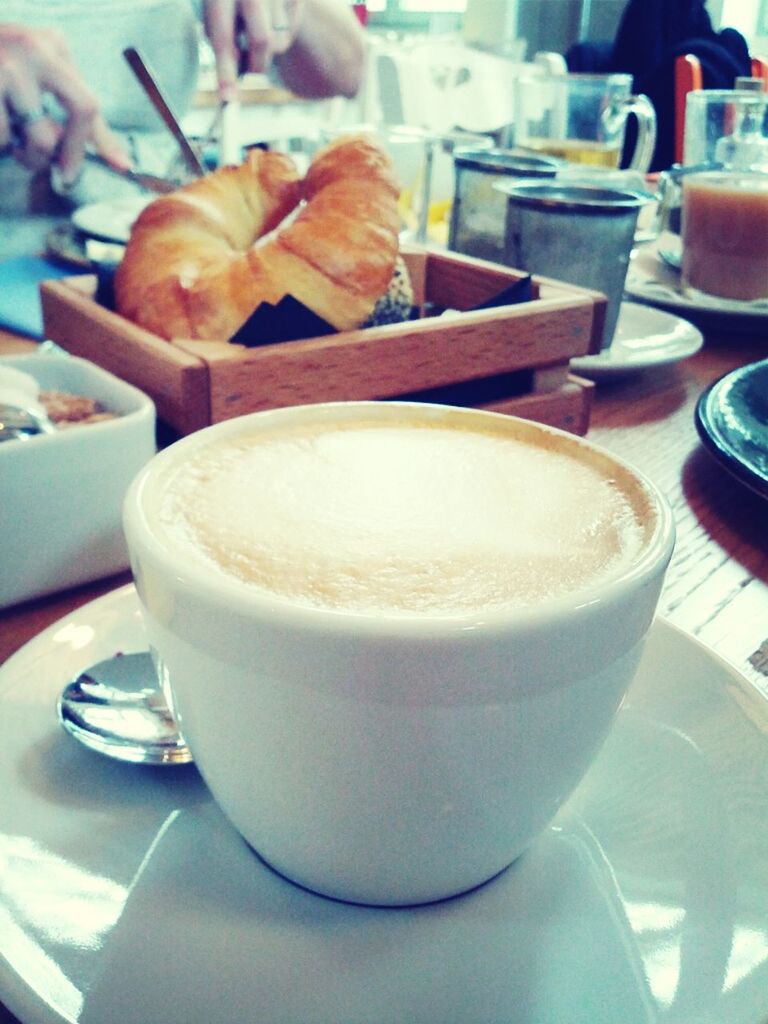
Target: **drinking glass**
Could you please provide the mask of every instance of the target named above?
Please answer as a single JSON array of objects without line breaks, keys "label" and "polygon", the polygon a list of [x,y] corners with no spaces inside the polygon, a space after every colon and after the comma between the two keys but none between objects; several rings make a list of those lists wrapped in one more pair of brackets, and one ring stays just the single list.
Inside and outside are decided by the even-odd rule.
[{"label": "drinking glass", "polygon": [[742,302],[768,300],[768,174],[711,171],[687,175],[683,180],[682,235],[683,244],[682,281],[685,292],[694,298],[712,296],[718,299]]},{"label": "drinking glass", "polygon": [[654,150],[656,134],[656,118],[653,106],[645,95],[632,95],[632,76],[627,74],[596,75],[590,74],[568,74],[522,78],[517,82],[514,129],[515,145],[524,147],[574,163],[600,168],[618,168],[621,160],[627,121],[631,113],[636,117],[638,126],[636,143],[628,166],[643,173],[648,171]]},{"label": "drinking glass", "polygon": [[471,146],[476,149],[490,149],[493,145],[492,137],[459,130],[451,131],[432,131],[416,125],[389,125],[370,123],[361,123],[320,130],[319,141],[321,145],[343,135],[361,133],[374,136],[392,158],[401,188],[399,206],[404,231],[421,244],[430,241],[446,244],[453,194],[452,170],[454,149],[461,146]]},{"label": "drinking glass", "polygon": [[507,194],[507,211],[505,242],[505,264],[525,271],[597,290],[607,297],[606,315],[601,348],[607,349],[613,340],[638,219],[643,198],[634,192],[554,181],[524,181],[519,183],[507,182],[496,186]]},{"label": "drinking glass", "polygon": [[766,118],[768,110],[768,93],[741,90],[693,90],[686,98],[683,156],[684,166],[717,165],[745,170],[755,169],[755,165],[768,166],[768,135]]},{"label": "drinking glass", "polygon": [[687,95],[686,103],[683,162],[662,173],[659,180],[659,194],[658,229],[681,233],[682,184],[689,176],[709,171],[768,173],[768,94],[744,88],[732,90],[694,90]]}]

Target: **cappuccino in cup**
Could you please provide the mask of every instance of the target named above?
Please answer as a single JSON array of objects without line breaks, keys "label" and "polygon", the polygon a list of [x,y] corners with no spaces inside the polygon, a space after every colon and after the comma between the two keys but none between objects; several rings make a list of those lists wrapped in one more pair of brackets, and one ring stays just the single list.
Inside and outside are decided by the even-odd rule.
[{"label": "cappuccino in cup", "polygon": [[605,738],[636,669],[675,537],[671,510],[655,488],[627,465],[579,438],[510,416],[414,403],[364,402],[304,406],[257,413],[201,430],[161,452],[135,480],[125,501],[125,528],[146,629],[170,703],[200,771],[223,813],[262,859],[287,879],[328,897],[379,905],[421,904],[464,892],[495,876],[531,845],[584,775]]},{"label": "cappuccino in cup", "polygon": [[460,416],[435,422],[404,412],[397,418],[320,419],[311,425],[289,425],[224,437],[206,446],[166,475],[157,496],[157,519],[167,545],[211,572],[281,599],[316,608],[375,615],[460,615],[526,606],[613,578],[633,563],[654,523],[649,503],[633,480],[547,435],[508,429],[505,419],[464,423]]}]

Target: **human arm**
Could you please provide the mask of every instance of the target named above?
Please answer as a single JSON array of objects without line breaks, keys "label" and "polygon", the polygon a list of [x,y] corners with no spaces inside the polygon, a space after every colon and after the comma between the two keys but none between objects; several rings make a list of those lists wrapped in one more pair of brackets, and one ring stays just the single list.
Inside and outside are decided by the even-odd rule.
[{"label": "human arm", "polygon": [[[34,171],[53,164],[59,168],[63,181],[70,182],[76,179],[88,144],[111,163],[121,167],[129,167],[129,159],[101,115],[97,99],[86,85],[70,54],[62,33],[53,28],[35,28],[0,22],[0,151],[10,150],[22,164]],[[61,118],[50,116],[46,102],[52,96],[61,112]]]},{"label": "human arm", "polygon": [[273,60],[285,84],[298,95],[308,98],[320,98],[338,95],[354,96],[361,84],[365,55],[364,34],[346,0],[204,0],[204,24],[215,55],[222,99],[234,98],[241,50],[245,52],[247,71],[264,72]]},{"label": "human arm", "polygon": [[334,0],[304,0],[302,16],[290,47],[275,58],[284,83],[298,95],[311,98],[320,98],[338,95],[353,98],[358,91],[362,81],[365,59],[365,41],[364,32],[348,4]]}]

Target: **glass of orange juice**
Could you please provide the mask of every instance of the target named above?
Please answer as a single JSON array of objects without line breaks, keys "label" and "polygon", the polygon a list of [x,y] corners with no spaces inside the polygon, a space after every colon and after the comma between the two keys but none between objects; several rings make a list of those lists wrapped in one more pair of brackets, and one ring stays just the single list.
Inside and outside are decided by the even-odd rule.
[{"label": "glass of orange juice", "polygon": [[688,175],[683,178],[682,231],[683,258],[682,263],[682,282],[685,293],[694,298],[704,295],[726,300],[747,301],[768,300],[768,174],[759,173],[708,171]]}]

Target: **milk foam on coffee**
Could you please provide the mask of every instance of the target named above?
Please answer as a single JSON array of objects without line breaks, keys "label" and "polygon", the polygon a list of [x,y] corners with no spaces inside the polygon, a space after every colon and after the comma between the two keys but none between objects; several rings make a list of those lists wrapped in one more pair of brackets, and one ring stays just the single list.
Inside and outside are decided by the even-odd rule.
[{"label": "milk foam on coffee", "polygon": [[628,491],[587,460],[494,430],[418,420],[402,422],[371,419],[294,426],[219,438],[175,467],[164,482],[158,510],[164,541],[212,570],[300,604],[363,613],[449,615],[529,605],[616,576],[634,561],[645,533]]}]

